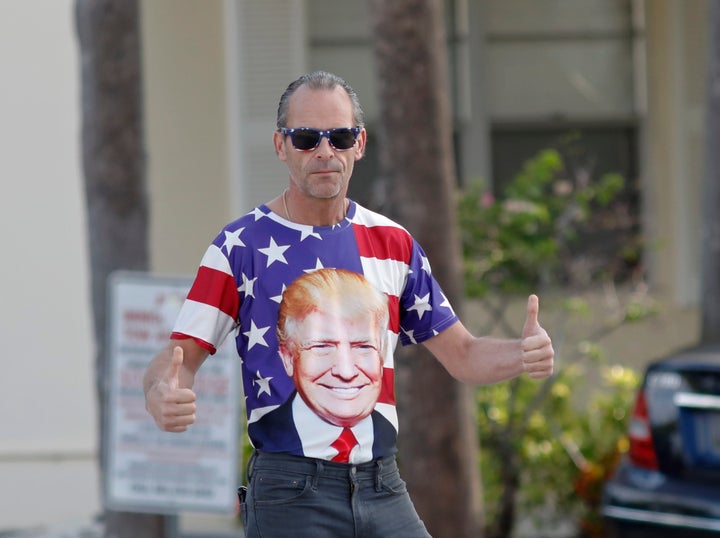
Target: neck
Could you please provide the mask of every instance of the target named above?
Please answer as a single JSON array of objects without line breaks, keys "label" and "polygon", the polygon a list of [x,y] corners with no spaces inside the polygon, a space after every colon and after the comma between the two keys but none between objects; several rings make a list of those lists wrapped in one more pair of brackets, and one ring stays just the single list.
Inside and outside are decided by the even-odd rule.
[{"label": "neck", "polygon": [[340,223],[345,219],[349,205],[349,200],[342,196],[326,199],[310,199],[293,197],[292,189],[285,189],[280,197],[279,203],[275,207],[271,207],[275,212],[280,214],[288,220],[296,223],[314,226],[331,226]]}]

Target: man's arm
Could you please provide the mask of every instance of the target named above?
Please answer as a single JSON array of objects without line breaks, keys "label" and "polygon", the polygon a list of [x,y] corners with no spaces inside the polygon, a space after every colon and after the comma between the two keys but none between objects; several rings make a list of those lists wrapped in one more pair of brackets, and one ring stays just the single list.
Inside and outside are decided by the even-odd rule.
[{"label": "man's arm", "polygon": [[519,339],[505,339],[473,336],[461,322],[457,322],[446,330],[423,343],[438,359],[453,377],[461,381],[473,384],[489,384],[512,378],[527,372],[530,377],[538,379],[550,376],[553,371],[554,351],[551,340],[546,331],[538,323],[539,304],[537,296],[531,295],[528,300],[526,320]]},{"label": "man's arm", "polygon": [[192,389],[195,375],[209,353],[190,338],[182,340],[172,340],[156,355],[147,368],[143,381],[147,410],[161,429],[172,432],[182,432],[195,422],[196,396]]}]

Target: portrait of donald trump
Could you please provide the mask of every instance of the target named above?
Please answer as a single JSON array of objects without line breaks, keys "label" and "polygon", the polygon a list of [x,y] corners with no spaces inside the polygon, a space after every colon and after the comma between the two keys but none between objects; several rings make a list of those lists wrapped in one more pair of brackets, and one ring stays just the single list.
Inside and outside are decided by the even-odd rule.
[{"label": "portrait of donald trump", "polygon": [[[304,455],[337,461],[351,461],[357,458],[367,459],[373,452],[373,444],[382,437],[397,436],[396,428],[382,415],[374,410],[382,390],[389,317],[388,297],[369,283],[363,275],[345,269],[324,268],[304,274],[291,283],[284,292],[279,309],[277,327],[278,350],[285,372],[293,381],[295,389],[286,402],[250,427],[276,428],[289,430],[297,435],[297,452]],[[258,447],[272,452],[272,446]]]}]

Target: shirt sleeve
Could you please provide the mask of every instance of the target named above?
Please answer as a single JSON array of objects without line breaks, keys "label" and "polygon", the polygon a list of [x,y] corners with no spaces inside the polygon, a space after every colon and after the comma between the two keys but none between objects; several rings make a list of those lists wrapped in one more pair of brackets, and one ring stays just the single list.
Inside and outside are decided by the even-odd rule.
[{"label": "shirt sleeve", "polygon": [[408,277],[400,299],[400,342],[404,345],[420,343],[438,334],[456,322],[458,319],[449,301],[433,276],[428,258],[422,248],[417,242],[413,241],[413,246]]},{"label": "shirt sleeve", "polygon": [[206,251],[187,297],[183,304],[173,329],[172,338],[192,338],[201,346],[213,354],[237,324],[237,318],[240,301],[236,282],[231,270],[230,264],[221,247],[214,243]]}]

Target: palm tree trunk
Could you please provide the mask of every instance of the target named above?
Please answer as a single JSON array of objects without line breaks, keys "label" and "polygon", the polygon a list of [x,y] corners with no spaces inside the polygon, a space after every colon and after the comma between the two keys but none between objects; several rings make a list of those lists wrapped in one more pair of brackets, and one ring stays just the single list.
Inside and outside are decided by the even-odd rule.
[{"label": "palm tree trunk", "polygon": [[[456,180],[452,143],[443,6],[442,0],[374,0],[370,2],[380,107],[379,140],[381,174],[391,181],[389,214],[410,230],[429,254],[434,274],[459,314],[462,300],[462,277],[460,244],[455,212],[455,194]],[[398,351],[396,365],[399,398],[398,407],[402,425],[400,431],[400,463],[413,500],[430,533],[437,538],[475,538],[482,535],[478,450],[472,389],[457,383],[423,347],[415,347]]]},{"label": "palm tree trunk", "polygon": [[[146,196],[141,79],[139,7],[137,0],[76,0],[76,25],[79,39],[81,67],[82,107],[82,146],[86,193],[92,287],[92,298],[96,351],[96,382],[99,412],[101,490],[105,491],[105,404],[110,385],[108,358],[106,354],[106,285],[108,274],[117,269],[147,270],[149,264],[147,222],[148,205]],[[165,534],[165,517],[158,515],[106,511],[104,515],[105,536],[115,538],[162,538]]]}]

